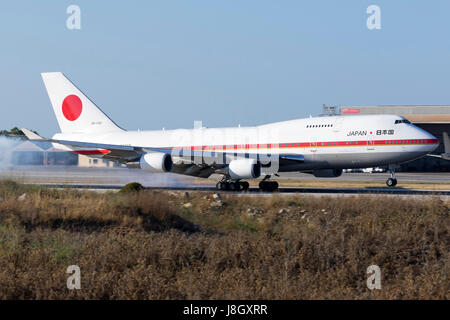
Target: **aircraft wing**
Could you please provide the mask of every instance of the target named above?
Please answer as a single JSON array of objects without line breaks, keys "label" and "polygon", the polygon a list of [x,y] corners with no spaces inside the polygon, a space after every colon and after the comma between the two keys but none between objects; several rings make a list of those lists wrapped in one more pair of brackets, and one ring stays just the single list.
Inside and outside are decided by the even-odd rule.
[{"label": "aircraft wing", "polygon": [[[70,147],[74,152],[87,155],[97,154],[94,152],[100,152],[103,158],[109,160],[124,163],[139,161],[140,157],[147,153],[156,152],[170,154],[174,159],[174,164],[172,172],[182,174],[207,178],[212,174],[221,170],[227,165],[213,165],[199,164],[192,161],[192,157],[199,159],[206,157],[220,157],[224,156],[224,152],[219,151],[197,151],[178,149],[150,147],[140,147],[127,145],[107,144],[44,138],[27,129],[23,128],[22,130],[29,140],[36,141],[45,141]],[[296,154],[279,154],[280,165],[304,162],[304,156]],[[245,157],[246,153],[235,153],[233,149],[228,152],[239,157]]]},{"label": "aircraft wing", "polygon": [[[140,147],[138,147],[123,145],[109,144],[95,143],[76,141],[53,139],[44,138],[33,132],[27,129],[23,128],[21,130],[29,140],[36,141],[44,141],[71,147],[74,148],[73,152],[77,152],[81,154],[90,155],[96,150],[100,151],[104,154],[104,158],[110,160],[124,163],[137,160],[145,153],[146,153],[152,149],[153,152],[160,152],[167,153],[167,150],[157,148],[145,148],[148,150],[144,150]],[[89,150],[78,151],[82,149],[87,149]]]},{"label": "aircraft wing", "polygon": [[427,156],[436,157],[446,160],[450,160],[450,139],[447,132],[444,131],[443,134],[444,152],[446,153],[438,154],[427,154]]},{"label": "aircraft wing", "polygon": [[[54,143],[79,148],[84,148],[101,149],[111,151],[130,151],[138,153],[141,155],[146,153],[153,152],[158,152],[162,153],[173,154],[173,150],[168,148],[146,147],[140,147],[127,145],[107,144],[87,142],[65,140],[55,139],[50,139],[42,137],[28,129],[22,128],[22,131],[26,136],[29,140],[36,141],[42,141]],[[196,151],[189,151],[189,154],[195,155]],[[180,150],[180,155],[184,152]]]},{"label": "aircraft wing", "polygon": [[427,156],[440,158],[446,160],[450,160],[450,153],[445,153],[443,154],[427,154]]}]

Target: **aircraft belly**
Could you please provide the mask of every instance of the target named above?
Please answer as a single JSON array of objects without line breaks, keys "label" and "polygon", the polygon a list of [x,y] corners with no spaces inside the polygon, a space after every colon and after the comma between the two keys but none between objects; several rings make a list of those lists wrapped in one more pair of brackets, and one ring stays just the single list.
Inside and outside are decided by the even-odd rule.
[{"label": "aircraft belly", "polygon": [[317,169],[336,168],[361,168],[379,166],[407,162],[419,158],[423,156],[423,152],[400,152],[371,152],[349,153],[339,153],[317,154],[313,155],[309,154],[304,156],[305,160],[304,163],[280,165],[280,172]]}]

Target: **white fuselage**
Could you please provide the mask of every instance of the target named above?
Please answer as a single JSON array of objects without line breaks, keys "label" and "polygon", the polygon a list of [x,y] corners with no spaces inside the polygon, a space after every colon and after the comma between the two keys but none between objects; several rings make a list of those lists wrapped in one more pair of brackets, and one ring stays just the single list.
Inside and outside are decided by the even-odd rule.
[{"label": "white fuselage", "polygon": [[[151,131],[123,131],[107,133],[84,134],[55,134],[54,139],[119,145],[173,149],[178,148],[189,150],[208,152],[213,151],[225,151],[230,154],[281,154],[302,155],[305,160],[301,163],[294,163],[280,167],[280,171],[294,171],[329,168],[360,168],[399,163],[416,159],[434,150],[438,145],[438,140],[427,132],[409,123],[400,116],[392,115],[351,116],[314,117],[274,123],[252,127],[184,129]],[[96,156],[96,150],[71,149],[75,152]]]}]

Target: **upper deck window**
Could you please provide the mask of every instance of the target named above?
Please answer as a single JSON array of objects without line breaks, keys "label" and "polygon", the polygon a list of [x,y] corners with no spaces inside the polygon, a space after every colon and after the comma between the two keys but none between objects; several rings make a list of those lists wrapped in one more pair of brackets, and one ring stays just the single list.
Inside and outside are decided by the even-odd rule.
[{"label": "upper deck window", "polygon": [[333,124],[321,124],[319,125],[307,125],[306,128],[318,128],[329,127],[333,127]]}]

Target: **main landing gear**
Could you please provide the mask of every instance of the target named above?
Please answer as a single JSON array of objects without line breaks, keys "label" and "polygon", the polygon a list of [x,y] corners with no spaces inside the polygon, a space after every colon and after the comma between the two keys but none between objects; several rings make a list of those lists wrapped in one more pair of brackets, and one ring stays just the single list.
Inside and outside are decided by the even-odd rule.
[{"label": "main landing gear", "polygon": [[[221,181],[217,182],[216,189],[220,191],[245,191],[249,189],[249,183],[246,181],[239,181],[241,180],[233,181],[229,177],[225,176]],[[274,181],[269,181],[270,175],[267,175],[261,182],[260,180],[259,187],[260,191],[267,192],[272,192],[277,190],[279,186],[278,182]]]},{"label": "main landing gear", "polygon": [[278,189],[279,186],[278,182],[274,181],[261,181],[259,184],[259,189],[262,191],[268,192],[272,192]]},{"label": "main landing gear", "polygon": [[216,189],[220,191],[245,191],[249,189],[249,183],[245,181],[228,181],[224,180],[226,181],[219,181],[216,185]]},{"label": "main landing gear", "polygon": [[389,166],[389,169],[388,169],[391,175],[391,177],[386,180],[386,185],[389,187],[393,187],[397,185],[397,179],[395,177],[395,169],[393,167]]},{"label": "main landing gear", "polygon": [[268,181],[268,180],[270,177],[270,175],[267,175],[259,184],[259,189],[264,192],[272,192],[278,189],[279,185],[278,182],[274,181]]}]

